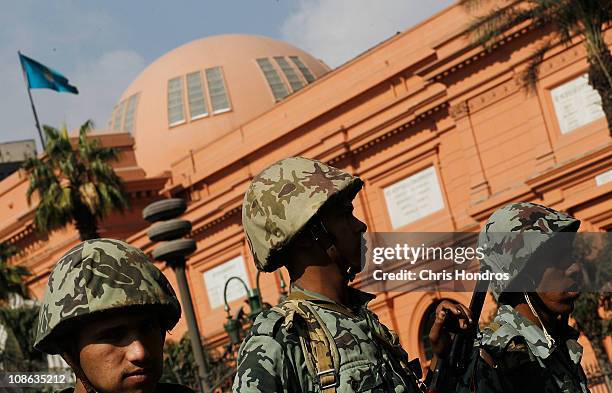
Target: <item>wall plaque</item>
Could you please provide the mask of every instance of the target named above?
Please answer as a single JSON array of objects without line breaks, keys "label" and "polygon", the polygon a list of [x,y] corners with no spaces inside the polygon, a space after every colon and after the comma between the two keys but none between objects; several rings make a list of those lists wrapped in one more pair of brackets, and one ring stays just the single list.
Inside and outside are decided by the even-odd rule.
[{"label": "wall plaque", "polygon": [[[231,276],[237,276],[244,280],[249,287],[249,281],[243,258],[242,256],[238,256],[213,268],[203,273],[204,280],[207,291],[209,303],[212,309],[224,305],[223,293],[225,283]],[[237,280],[232,280],[229,285],[227,291],[227,296],[228,302],[247,296],[243,285]]]},{"label": "wall plaque", "polygon": [[595,178],[596,184],[597,186],[601,186],[611,181],[612,181],[612,170],[609,170],[605,172],[596,176]]},{"label": "wall plaque", "polygon": [[602,108],[602,101],[600,95],[588,83],[588,75],[584,74],[551,90],[554,108],[560,128],[562,134],[565,134],[605,116]]},{"label": "wall plaque", "polygon": [[426,216],[443,208],[444,204],[435,168],[432,166],[423,170],[393,184],[384,188],[384,195],[386,202],[393,229],[397,229]]}]

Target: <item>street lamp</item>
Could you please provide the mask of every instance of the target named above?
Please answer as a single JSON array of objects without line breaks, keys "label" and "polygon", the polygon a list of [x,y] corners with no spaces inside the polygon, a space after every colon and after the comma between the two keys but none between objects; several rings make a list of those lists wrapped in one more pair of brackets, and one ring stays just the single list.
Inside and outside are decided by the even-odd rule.
[{"label": "street lamp", "polygon": [[[223,295],[224,301],[224,309],[227,314],[227,320],[224,325],[224,329],[228,335],[230,340],[230,348],[239,343],[246,329],[248,324],[254,321],[258,314],[262,312],[266,305],[261,296],[259,276],[261,272],[258,271],[256,278],[256,288],[249,289],[246,283],[242,278],[235,276],[230,277],[225,283]],[[234,318],[232,317],[227,297],[227,290],[229,283],[233,280],[238,280],[243,286],[247,295],[247,301],[250,311],[246,317],[242,306]],[[286,286],[283,276],[279,269],[278,273],[280,278],[281,293],[279,299],[279,304],[287,297]]]},{"label": "street lamp", "polygon": [[204,393],[208,392],[208,366],[201,342],[201,337],[197,323],[185,271],[186,257],[194,252],[197,248],[195,240],[181,238],[190,232],[192,227],[191,222],[187,220],[174,219],[186,211],[186,201],[179,198],[172,198],[155,202],[146,206],[143,212],[143,219],[156,224],[151,226],[147,232],[148,237],[154,242],[166,241],[153,250],[152,255],[155,260],[163,261],[172,268],[176,276],[185,315],[187,320],[188,330],[192,348],[197,365],[200,389]]},{"label": "street lamp", "polygon": [[233,280],[239,281],[243,286],[247,295],[247,301],[249,305],[250,311],[248,316],[248,320],[253,321],[262,310],[262,300],[260,295],[259,288],[249,289],[247,285],[243,279],[237,276],[232,276],[225,282],[223,294],[224,302],[224,309],[227,314],[227,320],[224,325],[224,329],[230,338],[230,345],[232,346],[238,344],[241,338],[241,332],[243,331],[244,317],[244,313],[242,308],[240,309],[235,318],[232,317],[227,298],[227,291],[229,283]]}]

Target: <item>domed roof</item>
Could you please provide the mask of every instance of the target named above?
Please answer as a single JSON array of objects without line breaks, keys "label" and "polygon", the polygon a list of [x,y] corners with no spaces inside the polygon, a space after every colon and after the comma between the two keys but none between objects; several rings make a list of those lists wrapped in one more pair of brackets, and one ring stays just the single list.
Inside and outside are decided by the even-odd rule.
[{"label": "domed roof", "polygon": [[123,93],[109,120],[109,130],[131,132],[135,139],[135,151],[138,165],[146,171],[149,177],[170,169],[171,164],[195,149],[210,143],[272,107],[278,101],[328,72],[329,67],[300,49],[281,41],[265,37],[246,35],[222,35],[196,40],[170,51],[155,61],[142,72]]}]

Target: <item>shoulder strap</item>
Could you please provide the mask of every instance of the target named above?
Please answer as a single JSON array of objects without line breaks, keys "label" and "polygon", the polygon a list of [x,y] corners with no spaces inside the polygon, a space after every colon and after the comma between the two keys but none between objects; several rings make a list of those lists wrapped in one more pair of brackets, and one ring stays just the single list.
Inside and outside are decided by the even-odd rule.
[{"label": "shoulder strap", "polygon": [[308,369],[315,382],[319,384],[322,393],[335,393],[339,380],[338,374],[340,362],[339,353],[334,339],[319,315],[307,299],[298,299],[294,297],[287,300],[274,308],[284,316],[283,326],[288,329],[295,328],[298,334]]},{"label": "shoulder strap", "polygon": [[292,292],[287,296],[286,301],[297,300],[303,300],[312,302],[318,305],[319,307],[334,311],[352,318],[356,317],[354,313],[348,308],[332,302],[322,300],[308,295],[302,292]]}]

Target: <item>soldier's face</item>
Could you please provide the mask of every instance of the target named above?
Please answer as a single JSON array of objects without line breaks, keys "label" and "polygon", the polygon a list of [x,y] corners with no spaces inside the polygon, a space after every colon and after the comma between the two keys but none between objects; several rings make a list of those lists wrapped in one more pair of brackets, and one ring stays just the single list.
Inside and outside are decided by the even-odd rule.
[{"label": "soldier's face", "polygon": [[556,252],[549,253],[551,261],[544,261],[540,280],[537,289],[538,294],[548,309],[557,314],[569,314],[573,309],[575,300],[578,299],[581,276],[581,270],[579,261],[574,260],[572,253],[572,244],[556,244]]},{"label": "soldier's face", "polygon": [[85,374],[96,390],[102,393],[109,392],[144,393],[153,392],[161,375],[163,363],[163,348],[164,336],[157,316],[145,313],[119,312],[91,322],[81,330],[77,338],[77,346],[80,365]]},{"label": "soldier's face", "polygon": [[336,246],[343,257],[358,273],[362,268],[361,264],[362,255],[365,251],[362,245],[366,243],[363,240],[363,235],[367,229],[367,225],[363,222],[354,216],[353,211],[354,209],[351,201],[346,201],[336,205],[332,208],[327,209],[322,216],[322,220],[326,228],[336,238]]}]

